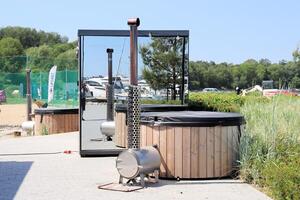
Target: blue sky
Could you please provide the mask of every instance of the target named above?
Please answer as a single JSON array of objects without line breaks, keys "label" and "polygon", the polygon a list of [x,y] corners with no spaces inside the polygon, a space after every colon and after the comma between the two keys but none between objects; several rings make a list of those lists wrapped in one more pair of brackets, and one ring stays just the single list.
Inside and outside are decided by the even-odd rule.
[{"label": "blue sky", "polygon": [[86,0],[82,1],[58,0],[28,0],[24,1],[20,0],[1,0],[0,27],[9,26],[21,26],[32,27],[48,31],[56,32],[69,37],[71,41],[76,39],[77,29],[85,28],[90,29],[128,29],[127,22],[127,18],[134,16],[140,17],[141,21],[140,29],[190,29],[190,60],[212,60],[218,62],[224,62],[239,63],[249,58],[259,59],[262,58],[267,58],[274,62],[284,59],[288,60],[292,59],[291,53],[300,43],[300,0],[287,0],[283,1],[275,0],[228,0],[224,1],[220,0],[194,1],[186,0],[182,1],[176,0],[169,1],[155,0],[148,1],[136,0],[116,1]]}]

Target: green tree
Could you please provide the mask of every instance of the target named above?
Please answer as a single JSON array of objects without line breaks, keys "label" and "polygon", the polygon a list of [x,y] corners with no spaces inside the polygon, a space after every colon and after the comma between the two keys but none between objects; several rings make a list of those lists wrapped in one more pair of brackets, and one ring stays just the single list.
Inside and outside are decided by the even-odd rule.
[{"label": "green tree", "polygon": [[42,45],[38,47],[32,47],[26,50],[26,54],[28,57],[28,66],[34,71],[49,71],[50,69],[53,65],[57,65],[58,66],[58,70],[71,69],[77,69],[76,49],[74,45],[74,43],[68,43],[66,44],[57,44],[52,46],[46,45]]},{"label": "green tree", "polygon": [[26,60],[24,56],[23,55],[23,47],[19,40],[9,37],[8,38],[4,38],[0,40],[0,58],[1,56],[0,63],[0,71],[7,72],[18,72],[25,66]]},{"label": "green tree", "polygon": [[[167,38],[153,38],[151,44],[141,46],[140,51],[144,65],[143,74],[144,79],[149,83],[152,88],[156,89],[160,89],[164,88],[167,89],[171,89],[171,96],[174,101],[176,98],[176,86],[181,84],[182,76],[182,58],[183,42],[183,38],[174,37],[174,38],[169,37]],[[156,80],[152,80],[154,77]]]},{"label": "green tree", "polygon": [[53,48],[48,46],[49,45],[41,45],[43,46],[36,47],[32,47],[26,50],[26,54],[28,57],[28,67],[29,67],[34,71],[47,71],[54,65],[54,61],[55,57],[54,56],[54,52]]},{"label": "green tree", "polygon": [[42,31],[38,31],[35,29],[31,28],[17,27],[12,27],[11,26],[0,29],[0,39],[7,37],[11,37],[19,40],[24,48],[26,49],[32,47],[37,47],[44,44],[51,45],[59,44],[62,43],[66,43],[68,42],[68,38],[62,36],[57,33],[50,33]]},{"label": "green tree", "polygon": [[77,62],[76,53],[76,49],[70,49],[58,55],[55,59],[54,63],[58,66],[58,70],[73,69],[77,69]]}]

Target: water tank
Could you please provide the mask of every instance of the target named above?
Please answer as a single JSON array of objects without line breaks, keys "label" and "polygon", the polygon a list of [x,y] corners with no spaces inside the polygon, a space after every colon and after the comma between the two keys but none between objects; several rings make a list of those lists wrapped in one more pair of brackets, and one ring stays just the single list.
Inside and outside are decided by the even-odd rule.
[{"label": "water tank", "polygon": [[113,121],[106,121],[104,122],[100,125],[101,134],[102,133],[104,135],[111,137],[115,134],[115,122]]},{"label": "water tank", "polygon": [[35,122],[33,121],[26,121],[24,122],[23,122],[21,126],[24,131],[29,132],[33,131],[34,130]]},{"label": "water tank", "polygon": [[157,149],[151,146],[149,147],[144,147],[140,149],[129,149],[120,153],[116,161],[116,166],[118,171],[121,176],[126,178],[129,179],[133,179],[141,174],[147,174],[152,173],[156,170],[160,170],[159,169],[161,162],[160,155]]}]

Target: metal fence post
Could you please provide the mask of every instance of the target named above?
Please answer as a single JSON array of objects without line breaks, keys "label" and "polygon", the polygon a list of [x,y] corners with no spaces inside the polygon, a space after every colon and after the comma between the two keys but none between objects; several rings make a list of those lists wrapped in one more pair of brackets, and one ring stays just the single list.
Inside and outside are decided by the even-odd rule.
[{"label": "metal fence post", "polygon": [[31,120],[32,106],[31,88],[31,80],[30,76],[31,72],[31,69],[27,68],[26,71],[26,79],[27,91],[26,95],[27,101],[27,120],[29,121]]}]

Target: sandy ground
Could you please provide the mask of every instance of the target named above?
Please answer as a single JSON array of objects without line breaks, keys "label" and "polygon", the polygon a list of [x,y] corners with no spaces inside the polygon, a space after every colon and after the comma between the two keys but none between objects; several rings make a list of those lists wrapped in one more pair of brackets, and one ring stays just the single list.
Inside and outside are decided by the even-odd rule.
[{"label": "sandy ground", "polygon": [[20,126],[26,119],[26,105],[24,104],[15,104],[9,105],[3,104],[5,105],[0,105],[0,125],[18,125]]},{"label": "sandy ground", "polygon": [[[27,111],[26,104],[0,104],[0,137],[4,135],[7,135],[12,133],[17,130],[20,130],[22,122],[24,122],[26,119],[26,113]],[[36,107],[35,105],[31,105],[33,106],[32,109],[35,109]]]}]

